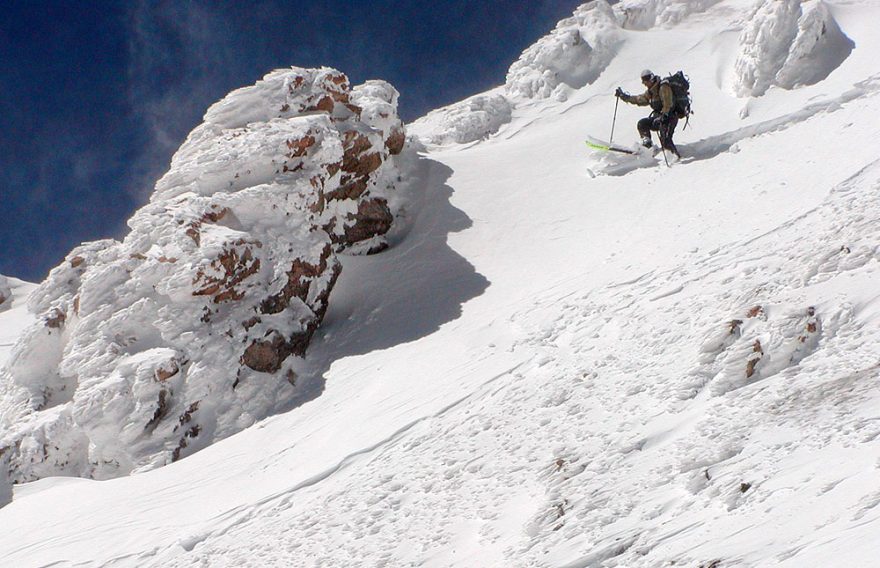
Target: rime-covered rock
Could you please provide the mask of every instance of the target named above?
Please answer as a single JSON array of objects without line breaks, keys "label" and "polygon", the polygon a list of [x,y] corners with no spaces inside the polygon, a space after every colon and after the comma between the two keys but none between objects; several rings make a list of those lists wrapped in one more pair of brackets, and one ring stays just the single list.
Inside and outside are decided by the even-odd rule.
[{"label": "rime-covered rock", "polygon": [[820,0],[804,3],[799,0],[761,0],[754,7],[740,36],[740,50],[736,60],[734,88],[738,96],[761,96],[772,86],[776,85],[788,89],[801,85],[813,84],[825,78],[847,58],[855,45],[842,31],[825,4]]},{"label": "rime-covered rock", "polygon": [[490,92],[485,94],[477,95],[455,104],[433,111],[409,126],[408,131],[425,142],[432,144],[467,143],[482,139],[495,133],[503,125],[510,121],[513,107],[509,99],[499,92]]},{"label": "rime-covered rock", "polygon": [[760,0],[755,5],[748,17],[744,28],[740,35],[740,50],[735,63],[735,89],[738,96],[762,96],[773,83],[777,74],[785,62],[789,49],[797,34],[798,28],[798,21],[801,15],[801,0]]},{"label": "rime-covered rock", "polygon": [[849,56],[855,45],[853,41],[845,35],[831,13],[826,3],[820,0],[802,6],[804,11],[798,23],[798,33],[790,48],[785,61],[776,76],[775,81],[779,86],[788,89],[803,85],[811,85],[823,80]]},{"label": "rime-covered rock", "polygon": [[12,299],[12,291],[7,278],[0,274],[0,311],[5,311],[11,307]]},{"label": "rime-covered rock", "polygon": [[530,98],[554,98],[565,101],[570,89],[577,89],[593,82],[611,61],[620,42],[619,32],[620,26],[616,15],[606,0],[597,0],[578,7],[572,17],[560,21],[552,32],[524,51],[518,60],[511,65],[507,75],[506,90],[509,95]]},{"label": "rime-covered rock", "polygon": [[131,231],[122,242],[107,240],[83,244],[72,251],[29,298],[29,308],[40,321],[27,330],[14,349],[0,390],[0,444],[15,483],[54,474],[106,478],[168,463],[252,424],[308,388],[308,378],[298,377],[297,367],[326,311],[331,290],[340,273],[339,252],[367,253],[381,250],[394,217],[389,202],[399,174],[394,156],[404,150],[405,132],[397,114],[397,91],[382,80],[351,88],[345,75],[335,70],[293,68],[271,72],[255,85],[234,91],[210,108],[173,158],[168,173],[159,180],[149,203],[128,220]]},{"label": "rime-covered rock", "polygon": [[614,7],[621,15],[622,25],[625,29],[646,30],[655,27],[668,27],[677,24],[693,13],[703,12],[712,6],[720,2],[720,0],[625,0]]}]

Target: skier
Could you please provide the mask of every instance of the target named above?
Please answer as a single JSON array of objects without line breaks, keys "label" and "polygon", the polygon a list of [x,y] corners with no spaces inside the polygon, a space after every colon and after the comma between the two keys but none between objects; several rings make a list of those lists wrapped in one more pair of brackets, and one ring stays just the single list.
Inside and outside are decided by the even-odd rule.
[{"label": "skier", "polygon": [[645,93],[638,95],[631,95],[625,92],[619,86],[615,92],[615,96],[627,103],[643,106],[651,106],[652,111],[649,116],[638,121],[637,128],[640,135],[642,145],[647,148],[652,148],[651,131],[657,131],[662,149],[670,150],[675,156],[680,156],[678,151],[673,142],[672,137],[679,119],[678,115],[675,111],[675,95],[668,81],[664,81],[647,68],[640,75],[642,83],[647,87]]}]

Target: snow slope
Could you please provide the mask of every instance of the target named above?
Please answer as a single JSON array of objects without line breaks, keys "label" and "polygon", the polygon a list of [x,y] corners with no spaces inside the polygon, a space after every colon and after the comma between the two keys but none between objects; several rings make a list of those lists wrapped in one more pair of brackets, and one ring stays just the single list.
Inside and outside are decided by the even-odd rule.
[{"label": "snow slope", "polygon": [[[14,502],[0,510],[0,522],[19,530],[0,532],[0,566],[159,566],[696,567],[872,567],[880,555],[880,470],[880,144],[873,119],[880,110],[880,39],[874,29],[880,7],[870,0],[825,1],[825,8],[855,48],[823,80],[788,89],[772,84],[761,97],[736,98],[737,62],[756,5],[740,0],[698,3],[703,11],[671,17],[675,2],[648,5],[662,20],[611,30],[620,40],[609,63],[590,84],[557,88],[565,97],[532,98],[510,93],[511,119],[483,141],[461,144],[416,128],[431,145],[407,171],[413,194],[406,229],[381,256],[342,258],[344,268],[305,364],[327,381],[321,396],[159,470],[110,481],[50,478],[16,487]],[[685,160],[667,169],[660,156],[636,160],[588,153],[582,138],[610,131],[616,85],[635,91],[642,67],[661,72],[684,68],[691,77],[697,115],[676,138]],[[631,142],[643,109],[620,106],[615,139]],[[457,111],[434,123],[446,133],[456,122]]]}]

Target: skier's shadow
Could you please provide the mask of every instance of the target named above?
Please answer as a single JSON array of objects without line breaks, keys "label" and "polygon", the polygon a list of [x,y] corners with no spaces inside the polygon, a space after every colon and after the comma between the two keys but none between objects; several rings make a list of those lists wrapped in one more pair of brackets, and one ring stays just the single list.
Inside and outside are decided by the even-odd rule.
[{"label": "skier's shadow", "polygon": [[310,385],[280,411],[288,410],[320,395],[324,387],[324,375],[334,361],[417,340],[434,332],[442,325],[460,317],[463,303],[484,293],[490,283],[467,260],[449,247],[447,240],[449,234],[469,228],[473,224],[468,216],[449,202],[453,189],[446,184],[453,170],[438,162],[420,155],[416,168],[419,174],[413,178],[427,182],[410,190],[412,206],[406,214],[405,226],[390,234],[391,248],[375,256],[342,257],[343,271],[331,294],[327,313],[310,346],[305,363]]}]

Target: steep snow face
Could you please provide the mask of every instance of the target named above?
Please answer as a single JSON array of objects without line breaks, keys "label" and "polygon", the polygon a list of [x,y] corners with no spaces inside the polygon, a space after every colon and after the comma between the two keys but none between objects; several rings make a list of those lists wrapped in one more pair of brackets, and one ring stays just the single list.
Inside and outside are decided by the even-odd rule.
[{"label": "steep snow face", "polygon": [[813,84],[825,78],[847,58],[855,44],[843,33],[823,0],[815,0],[805,3],[800,0],[759,0],[755,5],[740,36],[740,49],[735,65],[735,77],[734,88],[737,96],[761,96],[773,85],[789,88]]},{"label": "steep snow face", "polygon": [[406,137],[396,113],[397,93],[389,84],[375,80],[351,90],[345,75],[333,69],[290,69],[272,72],[254,86],[239,89],[211,107],[172,160],[169,172],[158,182],[150,202],[129,220],[131,231],[122,243],[109,240],[84,244],[71,252],[30,297],[29,308],[40,320],[26,331],[12,353],[0,406],[4,451],[14,482],[61,474],[105,478],[162,465],[240,430],[279,407],[310,396],[321,387],[299,377],[296,368],[327,308],[329,294],[340,272],[339,251],[364,253],[382,250],[393,216],[389,203],[399,173],[392,157],[402,151]]},{"label": "steep snow face", "polygon": [[564,101],[572,89],[578,89],[594,81],[612,59],[620,39],[618,33],[619,23],[616,15],[606,0],[597,0],[579,7],[572,17],[561,21],[550,34],[526,50],[516,62],[512,64],[507,74],[506,89],[509,95],[530,98],[553,98]]}]

